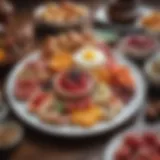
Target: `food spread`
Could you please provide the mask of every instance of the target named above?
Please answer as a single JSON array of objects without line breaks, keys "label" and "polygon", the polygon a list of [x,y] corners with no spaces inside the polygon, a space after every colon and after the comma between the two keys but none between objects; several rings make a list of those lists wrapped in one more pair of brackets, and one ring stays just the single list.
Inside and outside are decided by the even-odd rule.
[{"label": "food spread", "polygon": [[[76,47],[77,49],[58,51],[62,49],[58,45],[57,50],[53,50],[50,48],[50,44],[53,39],[51,36],[50,40],[45,41],[38,59],[27,64],[24,67],[17,77],[15,88],[15,96],[18,100],[27,102],[27,111],[36,116],[41,121],[46,123],[63,125],[67,124],[80,126],[83,127],[91,127],[103,121],[108,121],[117,116],[130,100],[134,94],[135,82],[129,69],[124,65],[119,64],[110,52],[108,47],[104,44],[93,43],[80,45]],[[58,41],[59,37],[55,37],[53,41]],[[70,45],[72,45],[77,41],[70,41]],[[79,33],[79,37],[83,37],[83,33]],[[63,48],[63,43],[61,43],[62,48]]]}]

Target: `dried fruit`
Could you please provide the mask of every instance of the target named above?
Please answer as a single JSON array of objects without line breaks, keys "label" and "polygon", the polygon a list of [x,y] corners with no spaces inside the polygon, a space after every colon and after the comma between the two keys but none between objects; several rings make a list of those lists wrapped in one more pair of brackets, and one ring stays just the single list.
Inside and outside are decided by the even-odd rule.
[{"label": "dried fruit", "polygon": [[18,99],[23,100],[27,100],[31,97],[32,93],[36,91],[37,90],[39,90],[39,86],[37,82],[37,81],[29,79],[19,79],[16,81],[15,90],[14,88],[15,95]]},{"label": "dried fruit", "polygon": [[72,112],[71,117],[73,118],[71,118],[73,123],[76,124],[80,125],[84,127],[87,127],[92,126],[97,123],[101,118],[102,120],[103,114],[103,113],[100,107],[98,106],[91,106],[93,107],[86,108],[82,110],[76,110]]},{"label": "dried fruit", "polygon": [[146,143],[150,145],[152,145],[152,147],[156,146],[157,142],[158,139],[156,134],[152,132],[146,132],[143,134],[143,138]]},{"label": "dried fruit", "polygon": [[126,146],[121,146],[119,150],[116,152],[115,156],[115,160],[130,160],[131,153],[130,149]]},{"label": "dried fruit", "polygon": [[138,135],[133,134],[129,134],[125,137],[125,141],[124,139],[126,146],[127,144],[130,148],[136,150],[134,149],[139,149],[142,144],[142,140],[141,139]]}]

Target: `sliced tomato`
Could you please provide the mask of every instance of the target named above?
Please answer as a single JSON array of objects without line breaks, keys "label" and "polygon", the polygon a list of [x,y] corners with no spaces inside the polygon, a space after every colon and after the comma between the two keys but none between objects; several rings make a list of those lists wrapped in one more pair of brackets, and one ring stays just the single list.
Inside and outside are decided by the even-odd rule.
[{"label": "sliced tomato", "polygon": [[125,145],[123,146],[121,146],[119,150],[116,152],[115,156],[115,160],[131,160],[131,152],[129,148]]},{"label": "sliced tomato", "polygon": [[32,94],[32,96],[29,100],[29,104],[28,106],[30,111],[33,112],[37,111],[39,108],[44,107],[49,107],[49,105],[51,105],[53,99],[50,93],[40,91],[36,91],[36,92]]},{"label": "sliced tomato", "polygon": [[139,148],[138,155],[139,157],[151,160],[152,155],[154,155],[154,151],[151,146],[147,146]]},{"label": "sliced tomato", "polygon": [[28,100],[32,94],[34,92],[39,89],[39,85],[38,85],[37,81],[29,79],[20,79],[16,81],[15,88],[15,95],[18,99],[23,100]]},{"label": "sliced tomato", "polygon": [[160,160],[160,154],[156,154],[152,156],[151,159],[152,160]]},{"label": "sliced tomato", "polygon": [[158,138],[156,134],[152,132],[146,132],[145,134],[144,132],[143,138],[145,142],[153,147],[157,146],[158,140]]},{"label": "sliced tomato", "polygon": [[43,93],[38,95],[35,97],[35,100],[34,98],[32,102],[35,107],[37,107],[42,103],[44,102],[47,97],[47,95]]},{"label": "sliced tomato", "polygon": [[130,133],[131,134],[129,134],[125,137],[125,141],[124,139],[126,145],[128,145],[131,149],[135,150],[134,151],[139,149],[141,146],[143,142],[140,136]]},{"label": "sliced tomato", "polygon": [[160,139],[158,139],[156,148],[159,154],[160,154]]}]

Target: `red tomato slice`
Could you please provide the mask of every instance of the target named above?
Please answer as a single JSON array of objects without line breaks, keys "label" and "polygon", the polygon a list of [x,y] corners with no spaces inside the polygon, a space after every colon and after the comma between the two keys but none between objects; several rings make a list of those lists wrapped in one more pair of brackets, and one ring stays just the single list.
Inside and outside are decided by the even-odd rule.
[{"label": "red tomato slice", "polygon": [[37,82],[33,80],[26,80],[20,79],[22,80],[17,80],[15,87],[15,96],[19,99],[24,100],[28,100],[33,92],[39,89],[39,86]]},{"label": "red tomato slice", "polygon": [[131,158],[131,152],[129,148],[125,145],[123,146],[121,146],[119,150],[116,152],[115,156],[115,160],[130,160]]},{"label": "red tomato slice", "polygon": [[[29,100],[29,107],[30,111],[34,112],[35,111],[40,108],[43,107],[47,107],[49,105],[50,105],[50,103],[47,104],[47,102],[50,102],[50,101],[52,98],[50,94],[48,93],[46,93],[41,91],[37,91],[33,93],[31,98]],[[46,106],[43,105],[48,105]]]},{"label": "red tomato slice", "polygon": [[143,142],[141,138],[142,137],[137,136],[139,135],[132,134],[128,134],[125,138],[125,140],[124,140],[126,145],[127,145],[132,149],[136,150],[140,148]]}]

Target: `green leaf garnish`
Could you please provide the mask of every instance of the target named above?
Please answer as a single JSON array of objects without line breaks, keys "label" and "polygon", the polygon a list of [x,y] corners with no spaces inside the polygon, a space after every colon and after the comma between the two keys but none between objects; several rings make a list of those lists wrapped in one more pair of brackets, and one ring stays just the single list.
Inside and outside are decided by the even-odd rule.
[{"label": "green leaf garnish", "polygon": [[110,43],[115,42],[118,38],[118,33],[117,35],[114,31],[110,30],[103,30],[105,31],[101,30],[96,30],[95,33],[96,36],[99,40]]},{"label": "green leaf garnish", "polygon": [[61,102],[57,102],[56,107],[57,111],[60,113],[62,113],[64,110],[64,104]]}]

